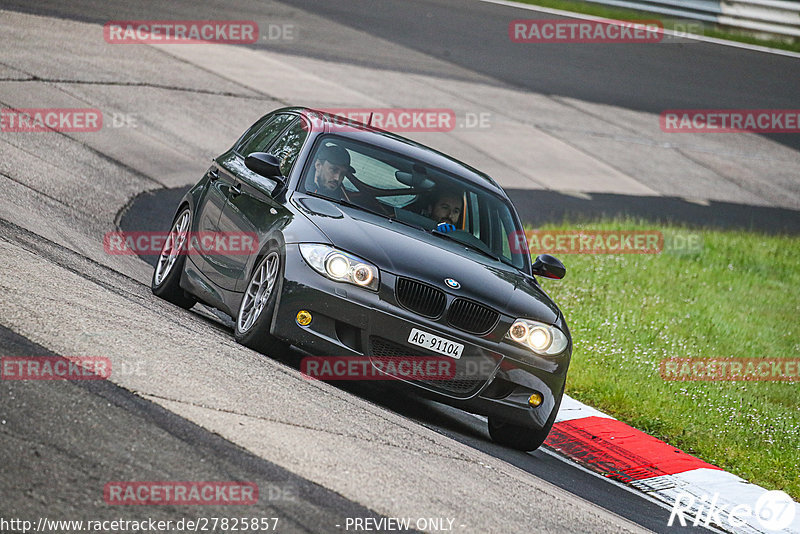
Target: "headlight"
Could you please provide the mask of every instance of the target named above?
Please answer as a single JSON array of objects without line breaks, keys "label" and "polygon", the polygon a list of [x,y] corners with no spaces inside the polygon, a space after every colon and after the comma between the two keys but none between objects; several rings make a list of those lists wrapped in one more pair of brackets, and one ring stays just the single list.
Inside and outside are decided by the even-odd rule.
[{"label": "headlight", "polygon": [[319,273],[331,279],[336,281],[349,283],[377,291],[379,286],[379,271],[377,267],[357,257],[327,245],[317,244],[300,244],[301,255],[310,266]]},{"label": "headlight", "polygon": [[517,319],[512,325],[505,337],[511,340],[530,349],[539,354],[546,355],[556,355],[564,351],[568,344],[568,340],[565,334],[556,327],[528,319]]}]

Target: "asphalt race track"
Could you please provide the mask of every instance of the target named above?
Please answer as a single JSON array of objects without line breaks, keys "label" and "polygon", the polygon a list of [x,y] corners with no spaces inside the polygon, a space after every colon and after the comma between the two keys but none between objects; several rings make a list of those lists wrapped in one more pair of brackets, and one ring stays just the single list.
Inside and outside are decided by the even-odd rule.
[{"label": "asphalt race track", "polygon": [[[151,296],[149,282],[155,256],[114,256],[103,249],[103,236],[110,231],[165,231],[183,192],[259,115],[288,104],[328,107],[449,107],[460,120],[456,130],[408,135],[489,172],[508,190],[525,221],[537,224],[562,218],[625,214],[656,221],[678,221],[695,227],[752,228],[771,233],[800,232],[800,134],[670,136],[658,129],[658,113],[669,108],[798,108],[799,58],[685,40],[657,45],[549,45],[535,49],[508,42],[510,19],[551,17],[479,1],[431,0],[227,2],[36,2],[0,1],[0,108],[97,108],[104,114],[100,132],[0,133],[0,356],[65,357],[79,355],[108,357],[117,370],[108,380],[64,382],[0,382],[0,518],[83,520],[248,517],[278,518],[278,532],[345,532],[348,518],[448,518],[456,532],[675,532],[699,528],[667,527],[670,509],[543,449],[527,455],[492,444],[483,420],[384,384],[328,384],[303,379],[298,369],[299,351],[274,360],[234,343],[229,321],[203,305],[186,312]],[[112,45],[103,41],[102,24],[119,19],[232,19],[257,21],[262,29],[291,25],[295,36],[245,45]],[[247,480],[258,485],[261,499],[254,506],[112,506],[104,503],[103,486],[121,480]],[[462,120],[483,112],[491,126],[472,130]],[[0,524],[2,533],[24,531]]]},{"label": "asphalt race track", "polygon": [[[146,476],[168,479],[171,473],[197,480],[244,479],[254,481],[270,498],[261,500],[252,512],[257,516],[286,518],[289,530],[314,531],[322,524],[334,525],[342,515],[378,518],[371,511],[330,491],[282,469],[107,381],[85,381],[76,386],[69,383],[27,383],[3,388],[4,410],[13,411],[14,417],[4,423],[4,517],[13,510],[17,516],[41,514],[45,505],[50,517],[102,517],[104,505],[93,492],[101,466],[111,468],[119,480],[132,480]],[[46,349],[0,326],[0,338],[5,351],[20,356],[58,356]],[[147,515],[160,520],[173,519],[180,512],[177,506],[164,506]],[[97,464],[88,469],[81,460],[88,448],[93,449]],[[63,424],[62,414],[51,409],[58,405],[77,425]],[[226,514],[225,506],[208,508],[209,515]],[[34,419],[37,425],[23,424]]]},{"label": "asphalt race track", "polygon": [[[676,527],[665,528],[670,512],[652,502],[648,501],[620,486],[614,485],[598,476],[564,462],[551,453],[540,451],[528,454],[510,450],[492,443],[485,428],[485,423],[476,417],[398,389],[389,396],[385,395],[385,383],[379,386],[355,385],[340,381],[337,385],[399,414],[470,446],[503,460],[581,497],[592,501],[655,532],[672,532],[684,530]],[[126,211],[119,226],[124,231],[135,228],[139,231],[157,230],[170,223],[174,214],[169,208],[179,201],[185,189],[161,190],[156,194],[144,194],[137,198]],[[299,362],[303,354],[294,350],[291,354],[281,360],[299,371]],[[232,335],[232,323],[223,317],[219,325]],[[144,261],[155,265],[155,256],[141,256]]]}]

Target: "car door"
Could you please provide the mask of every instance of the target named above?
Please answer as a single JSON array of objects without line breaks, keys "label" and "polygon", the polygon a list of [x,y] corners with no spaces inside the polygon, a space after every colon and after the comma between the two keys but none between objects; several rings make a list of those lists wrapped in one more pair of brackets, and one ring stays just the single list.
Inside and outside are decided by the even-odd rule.
[{"label": "car door", "polygon": [[[235,168],[236,182],[229,192],[228,199],[219,222],[220,231],[224,234],[262,237],[268,234],[275,226],[289,220],[290,212],[270,195],[276,186],[276,181],[259,175],[247,169],[241,156],[237,156],[236,160],[227,162]],[[307,137],[309,129],[298,118],[284,132],[279,138],[267,147],[260,147],[256,151],[269,152],[278,157],[281,162],[282,176],[288,176]],[[247,265],[252,255],[240,250],[232,250],[227,253],[221,250],[215,259],[217,268],[225,280],[220,280],[221,286],[228,290],[243,292],[247,283]],[[260,249],[259,242],[256,249]]]},{"label": "car door", "polygon": [[203,200],[197,207],[193,222],[193,234],[191,239],[192,251],[188,258],[203,272],[208,269],[208,252],[197,246],[197,236],[206,235],[212,235],[218,232],[218,222],[227,201],[228,189],[225,183],[219,180],[219,167],[216,161],[212,161],[212,166],[208,169],[207,174],[209,185]]},{"label": "car door", "polygon": [[[247,132],[241,137],[234,148],[214,160],[210,173],[211,182],[205,201],[199,209],[198,237],[202,239],[209,236],[220,237],[220,244],[228,243],[233,236],[226,234],[226,230],[220,226],[220,219],[233,189],[239,181],[238,174],[252,174],[243,164],[243,154],[260,151],[273,144],[292,121],[296,120],[297,115],[290,113],[279,113],[262,119]],[[227,252],[217,245],[215,239],[207,241],[212,246],[200,246],[196,257],[200,260],[195,262],[204,274],[217,286],[231,291],[235,285],[236,274],[231,272],[227,263],[221,256]]]}]

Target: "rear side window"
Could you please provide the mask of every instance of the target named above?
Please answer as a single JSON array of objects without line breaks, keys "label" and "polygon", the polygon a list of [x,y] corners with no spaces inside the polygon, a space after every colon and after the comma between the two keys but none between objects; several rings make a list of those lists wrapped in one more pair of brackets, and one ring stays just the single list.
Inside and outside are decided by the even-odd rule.
[{"label": "rear side window", "polygon": [[259,119],[259,120],[248,128],[240,137],[234,145],[234,149],[236,152],[240,152],[240,150],[247,141],[251,139],[265,124],[274,119],[274,114],[268,114]]},{"label": "rear side window", "polygon": [[248,139],[239,147],[238,152],[243,155],[246,156],[254,152],[265,152],[268,147],[273,143],[278,136],[296,116],[291,114],[278,114],[264,124],[258,132],[253,135]]},{"label": "rear side window", "polygon": [[288,176],[308,135],[310,128],[300,120],[297,120],[274,145],[270,147],[269,152],[279,158],[281,162],[281,172],[283,176]]}]

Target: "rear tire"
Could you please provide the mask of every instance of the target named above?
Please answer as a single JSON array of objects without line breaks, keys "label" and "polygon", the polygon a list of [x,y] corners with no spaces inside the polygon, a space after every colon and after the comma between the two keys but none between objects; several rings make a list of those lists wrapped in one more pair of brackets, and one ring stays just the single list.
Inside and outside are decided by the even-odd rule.
[{"label": "rear tire", "polygon": [[191,210],[185,206],[178,211],[173,221],[170,232],[161,251],[151,282],[151,289],[154,295],[159,297],[185,309],[189,309],[198,301],[180,287],[180,279],[185,265],[189,231],[191,227]]},{"label": "rear tire", "polygon": [[283,275],[283,264],[279,250],[271,246],[258,261],[248,283],[237,314],[234,335],[236,341],[252,349],[265,354],[269,352],[276,354],[284,352],[288,345],[270,334],[270,328],[276,305],[279,281]]}]

